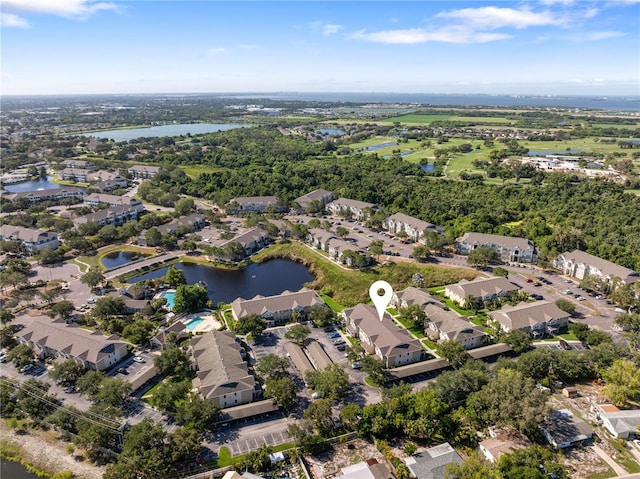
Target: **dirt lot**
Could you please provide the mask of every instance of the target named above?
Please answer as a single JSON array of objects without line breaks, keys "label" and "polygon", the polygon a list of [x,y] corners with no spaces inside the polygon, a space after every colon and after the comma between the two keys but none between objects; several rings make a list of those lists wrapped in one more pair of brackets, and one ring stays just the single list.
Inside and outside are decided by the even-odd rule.
[{"label": "dirt lot", "polygon": [[[575,385],[579,391],[579,396],[572,399],[566,398],[556,393],[549,399],[549,405],[555,409],[565,408],[570,410],[576,415],[588,423],[595,431],[594,443],[604,450],[613,460],[623,467],[625,460],[634,460],[630,453],[624,454],[624,458],[613,446],[614,441],[603,428],[596,425],[590,413],[591,405],[597,403],[607,403],[606,399],[600,395],[601,386],[595,383]],[[592,447],[573,447],[565,451],[565,464],[572,479],[588,479],[595,476],[600,477],[616,477],[615,471],[603,460],[599,457]],[[609,470],[609,475],[605,474]]]},{"label": "dirt lot", "polygon": [[375,446],[361,439],[356,439],[345,444],[335,444],[332,451],[316,456],[307,456],[306,458],[308,463],[313,470],[314,476],[319,479],[324,478],[331,478],[341,474],[341,468],[355,464],[359,462],[374,458],[379,462],[384,464],[386,462],[381,453],[376,450]]}]

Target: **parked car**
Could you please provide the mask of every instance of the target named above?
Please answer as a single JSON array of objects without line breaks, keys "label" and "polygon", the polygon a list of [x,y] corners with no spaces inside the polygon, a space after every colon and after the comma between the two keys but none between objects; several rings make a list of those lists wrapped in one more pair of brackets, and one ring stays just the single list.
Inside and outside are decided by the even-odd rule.
[{"label": "parked car", "polygon": [[354,369],[361,369],[362,365],[360,361],[355,361],[357,362],[352,363],[351,367]]},{"label": "parked car", "polygon": [[538,294],[531,294],[530,297],[536,300],[542,300],[543,298],[543,296]]},{"label": "parked car", "polygon": [[33,364],[28,364],[20,368],[19,372],[25,374],[32,370],[33,368]]},{"label": "parked car", "polygon": [[634,439],[633,442],[634,445],[639,449],[640,449],[640,439]]},{"label": "parked car", "polygon": [[145,359],[139,356],[135,356],[133,359],[133,361],[140,363],[144,363],[146,362]]},{"label": "parked car", "polygon": [[533,285],[536,287],[538,287],[542,285],[542,283],[537,281],[537,283],[536,281]]},{"label": "parked car", "polygon": [[561,339],[559,340],[559,344],[563,349],[567,350],[571,349],[571,347],[567,341],[563,339]]},{"label": "parked car", "polygon": [[533,283],[533,280],[530,278],[526,278],[526,282],[529,283]]},{"label": "parked car", "polygon": [[340,337],[340,333],[336,331],[337,332],[333,332],[329,334],[328,333],[328,338],[331,339],[335,339]]},{"label": "parked car", "polygon": [[320,392],[315,392],[311,394],[312,399],[320,399],[324,397],[324,393]]},{"label": "parked car", "polygon": [[346,349],[346,344],[340,344],[342,345],[338,345],[336,349],[341,352],[344,352]]},{"label": "parked car", "polygon": [[325,332],[329,333],[334,331],[335,330],[334,326],[327,326],[324,328],[324,332]]},{"label": "parked car", "polygon": [[583,301],[587,298],[582,297],[584,296],[578,295],[577,295],[575,299],[579,301]]},{"label": "parked car", "polygon": [[96,302],[96,298],[90,297],[92,298],[88,298],[87,301],[88,304],[94,304]]},{"label": "parked car", "polygon": [[1,355],[0,353],[0,363],[4,363],[8,361],[8,355],[6,353],[2,353]]},{"label": "parked car", "polygon": [[116,372],[124,375],[128,375],[129,373],[127,369],[123,368],[118,368]]},{"label": "parked car", "polygon": [[338,346],[341,345],[346,344],[346,342],[343,338],[339,338],[333,341],[334,345]]},{"label": "parked car", "polygon": [[570,290],[566,290],[563,292],[567,295],[573,295],[574,293]]}]

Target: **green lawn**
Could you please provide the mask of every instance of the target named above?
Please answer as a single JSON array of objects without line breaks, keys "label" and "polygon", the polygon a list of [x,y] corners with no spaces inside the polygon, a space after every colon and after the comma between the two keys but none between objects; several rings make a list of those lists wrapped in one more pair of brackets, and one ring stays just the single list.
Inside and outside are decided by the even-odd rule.
[{"label": "green lawn", "polygon": [[416,337],[420,339],[425,337],[424,330],[423,328],[416,327],[412,325],[409,321],[403,320],[399,318],[395,319],[401,324],[409,331],[415,335]]},{"label": "green lawn", "polygon": [[429,124],[435,121],[442,121],[451,119],[453,115],[435,115],[413,114],[409,114],[385,119],[378,121],[381,123],[396,123],[396,122],[404,124]]},{"label": "green lawn", "polygon": [[320,294],[320,296],[330,309],[337,313],[343,311],[344,307],[339,304],[330,297],[326,295]]},{"label": "green lawn", "polygon": [[384,280],[390,283],[395,290],[400,290],[412,285],[411,277],[416,273],[421,273],[425,279],[425,287],[430,287],[458,282],[461,278],[472,279],[478,275],[475,271],[464,268],[445,268],[432,265],[421,265],[411,262],[390,263],[367,270],[361,271],[342,268],[318,252],[296,242],[276,244],[254,255],[253,260],[258,263],[277,258],[284,258],[300,261],[308,267],[316,279],[307,285],[315,290],[328,289],[333,300],[340,305],[347,307],[369,302],[369,288],[372,283],[378,280]]}]

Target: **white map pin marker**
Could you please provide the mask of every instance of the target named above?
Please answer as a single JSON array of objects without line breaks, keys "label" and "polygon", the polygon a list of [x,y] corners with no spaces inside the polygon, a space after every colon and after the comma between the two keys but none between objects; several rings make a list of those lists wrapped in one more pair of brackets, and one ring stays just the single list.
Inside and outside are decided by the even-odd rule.
[{"label": "white map pin marker", "polygon": [[[370,297],[374,304],[377,310],[379,317],[380,321],[382,321],[386,309],[390,302],[392,298],[393,292],[393,288],[389,283],[385,281],[379,280],[372,284],[369,291]],[[384,295],[379,295],[378,291],[382,289],[384,291]]]}]

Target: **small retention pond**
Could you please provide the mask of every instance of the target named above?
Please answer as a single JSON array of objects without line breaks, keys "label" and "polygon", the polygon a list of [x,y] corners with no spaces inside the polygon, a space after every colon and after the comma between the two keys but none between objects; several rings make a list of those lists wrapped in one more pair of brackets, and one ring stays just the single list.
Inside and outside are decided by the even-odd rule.
[{"label": "small retention pond", "polygon": [[101,261],[102,265],[108,269],[120,266],[142,258],[148,256],[138,252],[124,251],[115,251],[102,257]]}]

